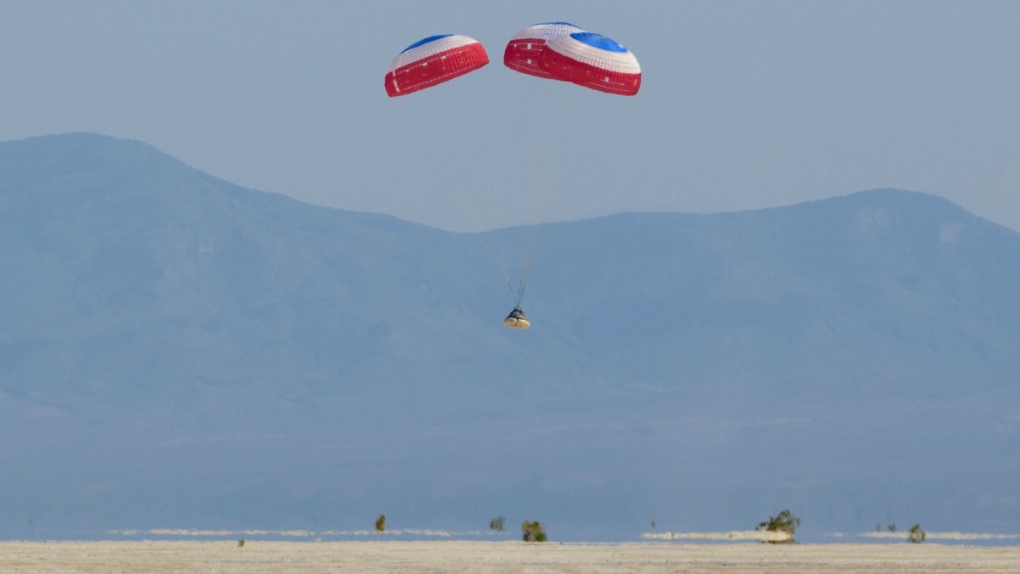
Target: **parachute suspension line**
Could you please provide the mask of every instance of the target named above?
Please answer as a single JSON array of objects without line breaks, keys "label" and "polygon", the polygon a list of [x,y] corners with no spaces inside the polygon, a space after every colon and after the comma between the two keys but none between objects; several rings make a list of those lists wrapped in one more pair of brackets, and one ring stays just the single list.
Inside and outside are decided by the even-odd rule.
[{"label": "parachute suspension line", "polygon": [[511,294],[514,301],[515,307],[519,305],[519,301],[518,299],[517,292],[514,291],[513,285],[509,278],[507,280],[508,289],[509,287]]},{"label": "parachute suspension line", "polygon": [[507,281],[507,285],[510,290],[510,296],[513,297],[513,307],[520,307],[520,302],[524,300],[524,288],[525,284],[524,279],[517,280],[517,289],[513,290],[513,280],[512,282],[508,276]]},{"label": "parachute suspension line", "polygon": [[532,265],[532,261],[534,258],[534,246],[530,245],[528,250],[520,266],[520,270],[519,271],[522,282],[526,282],[530,274]]},{"label": "parachute suspension line", "polygon": [[519,277],[518,286],[515,295],[515,306],[520,308],[525,292],[527,281],[531,271],[533,255],[533,245],[529,249],[527,254],[521,264],[519,270]]}]

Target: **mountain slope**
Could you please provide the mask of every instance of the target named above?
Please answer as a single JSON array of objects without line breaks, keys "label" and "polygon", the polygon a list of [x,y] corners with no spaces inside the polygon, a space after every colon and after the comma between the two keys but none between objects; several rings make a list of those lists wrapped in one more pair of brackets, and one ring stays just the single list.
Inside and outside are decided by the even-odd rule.
[{"label": "mountain slope", "polygon": [[[933,378],[957,382],[977,374],[987,383],[1014,380],[1005,362],[1015,352],[1020,314],[1015,288],[1020,282],[1018,235],[980,219],[940,199],[920,194],[885,190],[785,208],[717,216],[633,215],[562,226],[579,233],[559,233],[547,272],[565,302],[570,292],[588,294],[561,323],[574,326],[581,345],[596,349],[607,366],[641,354],[651,377],[673,372],[714,383],[733,381],[789,384],[864,384],[869,391],[897,380],[929,381]],[[594,287],[585,292],[570,278],[589,274]],[[599,322],[613,329],[593,328]],[[589,257],[574,257],[584,249]]]}]

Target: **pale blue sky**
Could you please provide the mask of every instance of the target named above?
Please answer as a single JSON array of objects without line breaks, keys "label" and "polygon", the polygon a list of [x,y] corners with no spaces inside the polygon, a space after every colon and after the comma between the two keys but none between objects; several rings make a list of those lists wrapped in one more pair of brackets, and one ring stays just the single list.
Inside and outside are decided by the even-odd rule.
[{"label": "pale blue sky", "polygon": [[[0,3],[0,141],[80,130],[145,141],[193,166],[235,183],[333,207],[384,213],[453,230],[470,230],[542,221],[559,221],[626,211],[716,212],[782,205],[878,187],[896,187],[938,194],[998,223],[1020,229],[1020,2],[852,1],[843,2],[715,1],[407,1],[375,2],[163,1],[159,2],[12,0]],[[503,45],[522,26],[561,19],[614,38],[637,54],[644,74],[641,94],[631,99],[515,74],[502,66]],[[382,85],[389,60],[413,41],[437,33],[462,33],[482,41],[493,63],[475,73],[426,92],[389,100]]]}]

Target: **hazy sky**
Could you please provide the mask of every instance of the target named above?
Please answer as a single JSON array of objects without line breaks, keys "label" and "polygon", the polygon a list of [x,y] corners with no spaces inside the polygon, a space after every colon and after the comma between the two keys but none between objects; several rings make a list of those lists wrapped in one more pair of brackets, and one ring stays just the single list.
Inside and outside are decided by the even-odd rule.
[{"label": "hazy sky", "polygon": [[[852,1],[525,1],[505,2],[416,0],[379,2],[165,0],[161,2],[9,0],[0,2],[0,141],[81,130],[144,141],[212,175],[252,188],[283,193],[308,202],[354,210],[376,211],[453,230],[470,230],[541,221],[558,221],[625,211],[717,212],[789,204],[883,186],[936,193],[992,220],[1020,231],[1020,2]],[[644,72],[641,93],[631,99],[513,73],[501,65],[504,45],[522,26],[561,19],[614,38],[634,51]],[[391,59],[411,42],[438,33],[464,33],[482,42],[490,56],[490,66],[437,88],[395,99],[386,98],[382,80]]]}]

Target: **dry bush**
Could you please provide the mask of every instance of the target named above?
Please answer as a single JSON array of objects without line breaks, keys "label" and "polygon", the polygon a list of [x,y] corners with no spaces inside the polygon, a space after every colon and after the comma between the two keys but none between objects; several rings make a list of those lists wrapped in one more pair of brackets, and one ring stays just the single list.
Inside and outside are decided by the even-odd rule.
[{"label": "dry bush", "polygon": [[505,518],[502,516],[498,516],[492,519],[489,526],[490,530],[498,532],[503,532],[505,529]]},{"label": "dry bush", "polygon": [[794,534],[800,523],[800,519],[796,517],[788,510],[783,510],[775,517],[770,517],[769,520],[762,522],[758,525],[757,530],[771,532],[780,532],[789,534],[789,538],[783,541],[771,540],[766,541],[769,543],[790,543],[794,542]]},{"label": "dry bush", "polygon": [[522,525],[523,539],[526,542],[547,542],[547,537],[543,525],[537,521],[525,521]]}]

